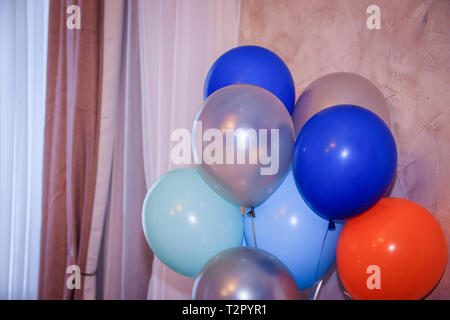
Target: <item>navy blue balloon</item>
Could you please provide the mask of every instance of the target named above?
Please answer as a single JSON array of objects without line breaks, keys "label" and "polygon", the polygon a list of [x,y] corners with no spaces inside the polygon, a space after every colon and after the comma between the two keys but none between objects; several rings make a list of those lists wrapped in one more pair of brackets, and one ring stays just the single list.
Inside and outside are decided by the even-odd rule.
[{"label": "navy blue balloon", "polygon": [[397,160],[397,152],[394,137],[385,123],[374,113],[361,107],[350,105],[338,105],[324,110],[313,116],[302,128],[297,138],[294,150],[293,161],[294,176],[299,190],[307,203],[315,212],[323,217],[331,219],[346,219],[362,213],[374,205],[388,190],[394,178]]},{"label": "navy blue balloon", "polygon": [[295,88],[292,76],[288,68],[281,58],[271,51],[265,48],[257,46],[239,46],[228,51],[218,58],[209,71],[205,82],[204,91],[204,97],[205,99],[214,92],[223,87],[235,84],[249,84],[262,87],[277,96],[285,106],[291,115],[293,111],[295,102]]}]

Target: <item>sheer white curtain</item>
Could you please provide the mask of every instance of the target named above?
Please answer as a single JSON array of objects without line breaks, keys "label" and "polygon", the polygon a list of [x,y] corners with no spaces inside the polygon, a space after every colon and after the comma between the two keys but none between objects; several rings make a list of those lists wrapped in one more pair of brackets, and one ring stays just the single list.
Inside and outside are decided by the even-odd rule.
[{"label": "sheer white curtain", "polygon": [[141,224],[142,203],[146,193],[142,148],[141,95],[137,2],[124,0],[107,0],[104,9],[104,46],[103,57],[104,61],[102,91],[102,105],[97,177],[88,254],[87,272],[97,274],[86,278],[83,299],[145,299],[151,271],[152,255],[145,241]]},{"label": "sheer white curtain", "polygon": [[46,64],[48,17],[48,0],[1,0],[0,5],[0,208],[0,299],[37,299],[39,270],[42,174],[45,102]]},{"label": "sheer white curtain", "polygon": [[[203,85],[209,68],[216,58],[229,49],[236,46],[238,41],[240,0],[191,0],[187,1],[161,0],[140,0],[139,5],[139,22],[142,89],[142,120],[145,178],[147,189],[160,176],[175,166],[170,161],[170,136],[172,131],[178,128],[191,129],[195,114],[203,100]],[[193,280],[182,276],[170,270],[155,257],[153,264],[148,296],[149,299],[191,299]]]}]

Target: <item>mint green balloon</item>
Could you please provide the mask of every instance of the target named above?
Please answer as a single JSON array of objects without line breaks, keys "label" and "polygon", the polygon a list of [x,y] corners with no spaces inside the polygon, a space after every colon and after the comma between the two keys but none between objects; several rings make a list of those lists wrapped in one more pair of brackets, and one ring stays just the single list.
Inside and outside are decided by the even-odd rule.
[{"label": "mint green balloon", "polygon": [[243,239],[243,218],[239,207],[228,202],[217,194],[205,183],[196,169],[190,168],[184,168],[170,171],[158,179],[147,193],[143,206],[142,218],[144,234],[149,245],[157,257],[167,266],[173,270],[187,277],[196,278],[204,264],[212,257],[223,250],[241,246]]}]

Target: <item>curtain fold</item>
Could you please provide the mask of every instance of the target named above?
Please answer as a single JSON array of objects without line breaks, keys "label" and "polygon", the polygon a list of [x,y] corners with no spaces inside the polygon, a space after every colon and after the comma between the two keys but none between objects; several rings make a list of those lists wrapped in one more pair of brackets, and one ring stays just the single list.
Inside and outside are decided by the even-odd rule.
[{"label": "curtain fold", "polygon": [[111,140],[104,138],[100,143],[113,145],[112,157],[107,157],[113,171],[109,182],[104,178],[104,186],[111,185],[110,194],[107,201],[107,205],[104,238],[104,249],[101,253],[103,262],[102,268],[101,299],[145,299],[151,271],[152,253],[148,250],[141,224],[142,205],[146,192],[144,172],[141,114],[142,105],[141,100],[140,63],[139,48],[138,9],[136,1],[127,1],[117,0],[109,1],[106,5],[111,23],[114,23],[113,17],[121,11],[123,15],[116,21],[121,22],[121,39],[116,38],[112,39],[110,51],[104,53],[114,67],[112,71],[119,79],[112,77],[104,80],[105,90],[109,90],[117,85],[117,90],[109,92],[116,102],[113,107],[115,111],[114,133]]},{"label": "curtain fold", "polygon": [[[146,188],[149,189],[154,181],[169,170],[175,168],[169,159],[171,145],[170,140],[171,132],[178,128],[191,129],[195,115],[203,100],[203,86],[206,75],[214,60],[226,51],[237,45],[239,26],[240,0],[225,0],[211,1],[204,0],[178,1],[144,0],[139,2],[139,23],[142,88],[142,127],[145,176]],[[153,263],[148,299],[191,299],[193,280],[182,276],[164,266],[156,257]]]},{"label": "curtain fold", "polygon": [[[50,0],[48,44],[47,91],[45,122],[42,221],[39,299],[82,299],[82,290],[69,290],[66,286],[66,268],[70,265],[77,265],[85,272],[95,187],[101,101],[103,30],[103,0],[86,0],[70,1]],[[71,5],[79,5],[81,13],[81,29],[70,29],[66,28],[67,8]],[[83,286],[85,276],[81,278]]]},{"label": "curtain fold", "polygon": [[48,17],[48,1],[5,0],[0,2],[0,42],[2,46],[0,50],[0,199],[0,299],[36,299],[38,291],[39,251],[41,216],[42,172],[44,127],[46,60]]},{"label": "curtain fold", "polygon": [[[105,3],[104,36],[104,64],[102,88],[103,98],[100,126],[100,144],[94,203],[88,254],[88,272],[96,272],[97,279],[93,277],[86,279],[83,298],[88,299],[133,299],[190,298],[193,281],[168,270],[157,259],[152,265],[153,257],[143,234],[141,222],[142,204],[148,188],[157,177],[169,169],[170,131],[179,127],[190,128],[196,111],[202,102],[203,83],[207,72],[214,59],[237,43],[240,1],[137,1],[111,0]],[[152,275],[150,291],[147,286]]]},{"label": "curtain fold", "polygon": [[105,217],[110,208],[112,166],[115,137],[117,133],[119,94],[123,84],[121,80],[122,60],[122,48],[124,20],[125,0],[110,0],[105,2],[104,11],[104,37],[103,64],[108,67],[103,68],[102,85],[102,99],[99,140],[99,147],[97,164],[96,183],[91,228],[91,233],[89,241],[86,271],[93,275],[85,279],[83,290],[83,298],[90,300],[103,297],[103,261],[104,243]]}]

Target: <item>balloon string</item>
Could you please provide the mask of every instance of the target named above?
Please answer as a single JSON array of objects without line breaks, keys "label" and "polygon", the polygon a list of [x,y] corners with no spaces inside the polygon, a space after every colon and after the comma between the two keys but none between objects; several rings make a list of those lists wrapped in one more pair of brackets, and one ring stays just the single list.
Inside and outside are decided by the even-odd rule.
[{"label": "balloon string", "polygon": [[317,300],[318,295],[320,291],[323,281],[324,280],[320,280],[317,285],[316,288],[314,295],[312,299],[313,300]]},{"label": "balloon string", "polygon": [[[324,247],[328,233],[330,230],[334,230],[336,227],[334,222],[330,218],[329,223],[326,232],[324,236],[319,256],[319,259],[317,267],[315,271],[314,282],[314,283],[311,288],[309,295],[308,300],[311,300],[312,294],[317,283],[318,274],[320,269],[320,264]],[[320,290],[322,282],[319,282],[319,284],[317,287],[316,292],[314,296],[315,301],[318,295],[318,291]]]},{"label": "balloon string", "polygon": [[251,207],[250,211],[246,214],[251,217],[252,229],[254,243],[256,248],[258,248],[256,239],[256,235],[254,223],[255,215],[254,207]]}]

